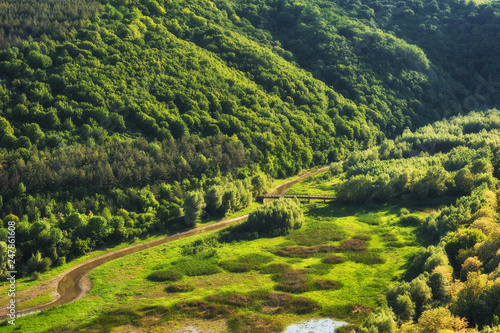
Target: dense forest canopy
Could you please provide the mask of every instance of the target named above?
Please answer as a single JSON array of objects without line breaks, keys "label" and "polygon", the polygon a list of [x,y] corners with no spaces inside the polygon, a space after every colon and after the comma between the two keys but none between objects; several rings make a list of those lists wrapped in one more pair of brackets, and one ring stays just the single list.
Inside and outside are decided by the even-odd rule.
[{"label": "dense forest canopy", "polygon": [[[478,5],[455,1],[418,1],[403,3],[388,1],[254,0],[242,1],[112,0],[108,1],[0,0],[0,218],[20,222],[19,239],[27,244],[18,254],[21,263],[33,259],[24,272],[38,271],[80,255],[99,245],[129,240],[155,232],[191,226],[205,216],[220,216],[243,207],[262,189],[262,173],[275,177],[290,175],[309,167],[345,159],[352,151],[370,148],[402,133],[441,118],[498,102],[498,32],[500,28],[498,3]],[[410,139],[393,142],[404,155]],[[213,202],[203,210],[201,198]],[[442,188],[429,188],[428,193],[440,193]],[[213,186],[230,183],[224,191]],[[400,195],[405,195],[413,189],[403,188]],[[2,230],[0,242],[7,236]]]},{"label": "dense forest canopy", "polygon": [[331,165],[330,172],[344,178],[335,188],[338,199],[344,202],[360,204],[377,202],[383,203],[407,200],[414,205],[427,202],[444,203],[443,198],[453,199],[454,204],[433,209],[424,219],[402,207],[400,214],[402,226],[409,225],[419,226],[420,236],[430,244],[413,258],[402,280],[388,289],[386,296],[386,304],[368,317],[358,332],[439,332],[445,330],[456,332],[492,332],[498,329],[500,308],[500,226],[498,222],[500,142],[500,111],[495,109],[482,112],[476,112],[427,125],[415,131],[406,130],[402,135],[365,151],[354,153],[344,162]]}]

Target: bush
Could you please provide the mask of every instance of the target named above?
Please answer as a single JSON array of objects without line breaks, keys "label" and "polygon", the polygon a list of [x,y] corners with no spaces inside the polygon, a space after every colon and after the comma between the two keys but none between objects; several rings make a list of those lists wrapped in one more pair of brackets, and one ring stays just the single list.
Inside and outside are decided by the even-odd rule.
[{"label": "bush", "polygon": [[147,279],[151,280],[149,281],[159,282],[172,281],[172,282],[180,280],[183,276],[184,275],[180,272],[176,270],[172,269],[167,269],[169,270],[163,270],[154,272],[149,275],[148,275]]},{"label": "bush", "polygon": [[44,272],[48,270],[52,264],[52,263],[51,259],[46,257],[42,258],[41,254],[42,253],[38,252],[37,253],[32,255],[32,257],[28,260],[26,265],[27,269],[30,273],[33,272]]},{"label": "bush", "polygon": [[422,220],[418,215],[414,214],[407,214],[403,216],[402,216],[400,220],[400,221],[402,225],[413,226],[418,226],[422,225],[423,221]]},{"label": "bush", "polygon": [[336,162],[338,163],[331,163],[329,167],[330,174],[334,176],[339,174],[343,172],[343,164],[340,162]]},{"label": "bush", "polygon": [[261,234],[267,234],[275,236],[287,234],[294,229],[299,229],[302,225],[304,220],[304,216],[301,210],[299,200],[285,199],[281,198],[258,208],[251,213],[247,221],[244,225],[249,231]]},{"label": "bush", "polygon": [[182,247],[182,255],[188,256],[189,255],[195,255],[199,253],[218,248],[221,246],[218,240],[218,235],[213,235],[211,236],[205,237],[201,239],[196,240],[189,244]]}]

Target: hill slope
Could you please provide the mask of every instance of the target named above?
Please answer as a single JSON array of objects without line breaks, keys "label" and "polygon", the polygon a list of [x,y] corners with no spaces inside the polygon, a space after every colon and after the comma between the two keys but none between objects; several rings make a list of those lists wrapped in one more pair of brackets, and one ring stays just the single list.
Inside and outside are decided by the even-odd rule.
[{"label": "hill slope", "polygon": [[[70,3],[59,0],[0,0],[0,128],[0,214],[3,219],[23,221],[20,242],[27,242],[18,259],[25,263],[41,249],[41,258],[49,258],[55,265],[102,244],[130,239],[156,231],[190,226],[181,209],[192,190],[206,190],[214,184],[232,183],[232,190],[243,193],[251,187],[249,177],[261,171],[274,177],[293,174],[299,170],[344,158],[352,150],[371,147],[383,139],[447,115],[468,96],[475,106],[496,102],[497,47],[473,48],[477,45],[494,45],[498,27],[498,5],[474,5],[450,1],[437,6],[432,2],[415,2],[401,10],[393,2],[265,1],[137,1],[133,0],[103,1],[83,0]],[[227,195],[227,210],[242,208],[249,198],[234,201]],[[487,83],[478,90],[473,82],[477,73]],[[475,32],[473,39],[467,37],[469,32]]]}]

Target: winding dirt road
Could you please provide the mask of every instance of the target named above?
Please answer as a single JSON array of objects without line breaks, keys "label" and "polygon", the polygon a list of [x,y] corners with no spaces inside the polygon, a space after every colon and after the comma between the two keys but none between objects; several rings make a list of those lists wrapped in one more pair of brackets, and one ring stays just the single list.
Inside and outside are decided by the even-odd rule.
[{"label": "winding dirt road", "polygon": [[[228,225],[243,221],[248,218],[248,214],[242,216],[222,221],[206,226],[201,226],[191,230],[157,239],[110,252],[83,262],[52,278],[40,284],[20,293],[17,304],[29,301],[48,290],[52,290],[52,301],[29,308],[17,311],[17,315],[28,314],[32,312],[36,312],[72,302],[81,298],[87,294],[91,288],[91,282],[88,275],[93,269],[112,260],[156,246],[192,236],[204,232],[218,230],[228,226]],[[268,194],[283,194],[292,186],[310,176],[328,170],[327,166],[311,171],[310,171],[275,187]],[[0,321],[7,319],[6,307],[2,306],[0,310]]]}]

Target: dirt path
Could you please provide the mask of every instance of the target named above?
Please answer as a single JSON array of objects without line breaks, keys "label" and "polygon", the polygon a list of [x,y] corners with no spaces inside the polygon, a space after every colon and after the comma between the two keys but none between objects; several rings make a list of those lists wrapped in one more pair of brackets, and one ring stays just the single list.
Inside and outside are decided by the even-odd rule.
[{"label": "dirt path", "polygon": [[[29,308],[17,311],[17,315],[39,311],[75,301],[86,295],[91,290],[91,282],[88,276],[91,270],[103,264],[115,259],[166,243],[185,238],[204,232],[218,230],[228,226],[228,225],[243,221],[248,218],[248,214],[238,217],[221,221],[217,223],[205,226],[201,226],[191,230],[164,237],[143,243],[134,245],[104,254],[81,263],[54,277],[36,286],[30,288],[25,291],[18,293],[17,304],[29,301],[48,290],[52,290],[51,295],[53,299],[51,302],[39,305]],[[309,176],[326,171],[329,167],[323,167],[316,170],[305,173],[292,180],[288,181],[273,188],[268,194],[283,194],[292,186],[298,182],[303,180]],[[7,319],[6,307],[0,308],[0,321]]]}]

